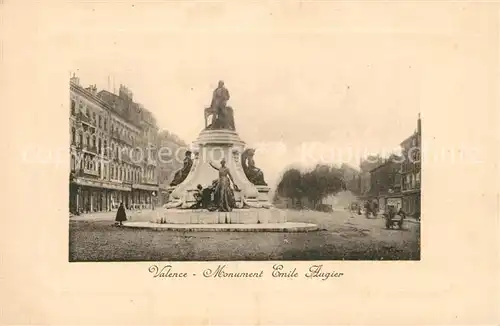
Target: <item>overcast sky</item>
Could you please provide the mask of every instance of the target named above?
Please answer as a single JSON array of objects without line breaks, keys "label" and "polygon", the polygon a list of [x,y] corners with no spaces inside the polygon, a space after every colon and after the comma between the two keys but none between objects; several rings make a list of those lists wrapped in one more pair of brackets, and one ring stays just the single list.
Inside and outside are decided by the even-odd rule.
[{"label": "overcast sky", "polygon": [[284,167],[292,163],[312,166],[317,160],[342,161],[357,166],[360,159],[326,154],[354,151],[357,155],[393,149],[415,130],[417,116],[424,98],[422,81],[433,76],[426,66],[431,54],[432,39],[426,31],[424,23],[432,24],[432,33],[445,33],[447,25],[421,21],[408,3],[398,15],[386,13],[385,4],[375,5],[363,4],[363,9],[355,4],[271,4],[267,7],[248,4],[245,9],[227,4],[208,4],[203,7],[188,3],[161,10],[152,4],[123,9],[119,17],[109,22],[110,7],[106,4],[81,7],[79,12],[88,11],[74,20],[78,28],[71,31],[73,38],[65,40],[74,58],[71,69],[80,77],[83,84],[97,84],[99,89],[118,89],[120,83],[127,85],[134,94],[134,99],[154,113],[161,128],[174,132],[190,144],[203,128],[203,109],[210,103],[211,94],[219,79],[223,79],[231,95],[229,103],[234,109],[237,132],[248,145],[257,147],[256,161],[272,184]]}]

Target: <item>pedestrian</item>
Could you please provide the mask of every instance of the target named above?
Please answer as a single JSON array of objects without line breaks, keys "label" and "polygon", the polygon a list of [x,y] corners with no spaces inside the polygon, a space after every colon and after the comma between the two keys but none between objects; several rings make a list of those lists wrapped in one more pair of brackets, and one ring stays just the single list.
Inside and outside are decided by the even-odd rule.
[{"label": "pedestrian", "polygon": [[369,217],[371,210],[370,202],[368,201],[367,201],[364,206],[365,210],[365,217],[368,218],[369,218]]},{"label": "pedestrian", "polygon": [[375,201],[374,203],[373,214],[376,219],[377,216],[379,211],[379,207],[377,202]]},{"label": "pedestrian", "polygon": [[126,221],[127,219],[125,209],[123,203],[120,203],[116,216],[115,220],[117,225],[121,226],[123,225],[123,221]]}]

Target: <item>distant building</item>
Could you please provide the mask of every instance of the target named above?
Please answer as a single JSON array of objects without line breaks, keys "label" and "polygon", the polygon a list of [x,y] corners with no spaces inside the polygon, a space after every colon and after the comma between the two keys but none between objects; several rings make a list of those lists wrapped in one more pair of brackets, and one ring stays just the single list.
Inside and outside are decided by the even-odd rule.
[{"label": "distant building", "polygon": [[419,217],[421,204],[421,120],[419,114],[417,122],[417,128],[415,132],[401,143],[402,152],[405,158],[404,162],[401,165],[401,189],[403,196],[403,210],[409,215],[415,215]]},{"label": "distant building", "polygon": [[401,162],[402,158],[395,155],[392,155],[381,164],[370,171],[370,178],[371,184],[370,186],[369,197],[378,201],[379,210],[385,210],[386,205],[393,205],[399,208],[403,207],[402,206],[401,182],[400,178]]},{"label": "distant building", "polygon": [[371,178],[370,171],[384,163],[384,161],[379,155],[375,156],[371,155],[364,160],[360,162],[360,169],[359,180],[360,194],[362,199],[366,200],[370,198]]},{"label": "distant building", "polygon": [[345,183],[346,189],[356,195],[360,195],[361,193],[361,184],[360,171],[354,168],[349,165],[345,163],[341,165],[341,169],[343,173],[343,179]]}]

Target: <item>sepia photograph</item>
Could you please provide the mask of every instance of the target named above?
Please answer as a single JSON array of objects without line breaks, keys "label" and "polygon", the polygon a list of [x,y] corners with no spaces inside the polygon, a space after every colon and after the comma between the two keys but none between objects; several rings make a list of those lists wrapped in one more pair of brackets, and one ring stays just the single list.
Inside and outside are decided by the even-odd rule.
[{"label": "sepia photograph", "polygon": [[[257,31],[245,39],[231,33],[188,32],[190,39],[181,39],[174,33],[159,38],[151,36],[129,42],[135,34],[118,37],[109,50],[74,58],[73,70],[69,72],[69,258],[70,262],[123,261],[236,261],[311,260],[420,260],[422,118],[420,112],[420,57],[413,54],[412,45],[407,39],[378,34],[317,33],[310,37],[282,37]],[[314,60],[319,54],[332,60]]]}]

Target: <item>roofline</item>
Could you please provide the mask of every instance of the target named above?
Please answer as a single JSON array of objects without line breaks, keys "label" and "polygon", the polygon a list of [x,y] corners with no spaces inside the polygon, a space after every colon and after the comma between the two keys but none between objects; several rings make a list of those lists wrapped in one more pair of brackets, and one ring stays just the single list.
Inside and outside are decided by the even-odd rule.
[{"label": "roofline", "polygon": [[408,142],[415,137],[417,137],[419,135],[418,132],[414,132],[413,134],[409,136],[404,140],[400,143],[400,146],[404,146],[404,144]]}]

